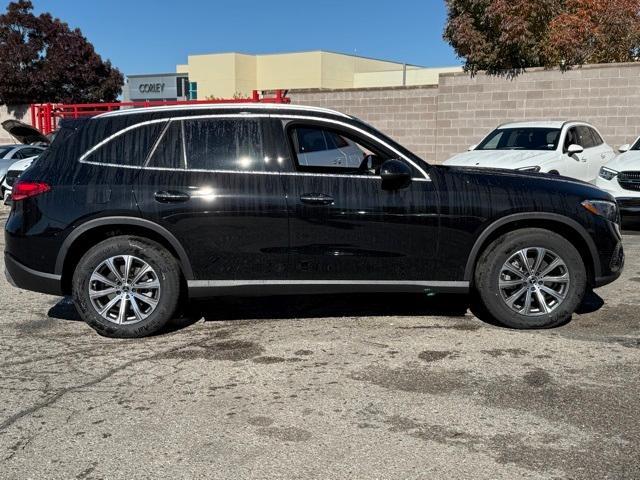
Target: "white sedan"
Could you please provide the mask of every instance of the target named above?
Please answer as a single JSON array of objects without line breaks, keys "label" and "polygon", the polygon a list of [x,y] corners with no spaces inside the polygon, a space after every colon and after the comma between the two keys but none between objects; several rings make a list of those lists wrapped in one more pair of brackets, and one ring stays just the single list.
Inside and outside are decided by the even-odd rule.
[{"label": "white sedan", "polygon": [[601,167],[614,158],[615,154],[612,148],[605,143],[597,129],[588,123],[575,121],[539,121],[510,123],[499,126],[483,139],[480,144],[473,146],[466,152],[459,154],[444,162],[445,165],[483,167],[558,174],[594,183]]},{"label": "white sedan", "polygon": [[620,154],[613,160],[601,168],[596,184],[600,188],[611,194],[616,198],[623,216],[640,216],[640,138],[632,145],[624,145],[619,148]]}]

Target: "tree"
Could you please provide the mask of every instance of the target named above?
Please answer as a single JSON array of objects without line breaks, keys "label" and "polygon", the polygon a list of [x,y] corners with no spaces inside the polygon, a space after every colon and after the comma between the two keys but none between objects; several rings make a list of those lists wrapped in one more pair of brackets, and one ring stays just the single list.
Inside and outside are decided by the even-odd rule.
[{"label": "tree", "polygon": [[465,61],[465,70],[474,74],[482,69],[491,74],[517,75],[529,67],[560,67],[564,69],[587,63],[599,63],[636,61],[640,52],[640,0],[445,0],[448,8],[448,20],[445,28],[444,37]]},{"label": "tree", "polygon": [[17,104],[47,102],[81,103],[88,102],[115,101],[120,93],[124,82],[122,73],[108,61],[104,61],[78,29],[72,29],[65,23],[47,13],[37,16],[32,13],[33,6],[30,0],[20,0],[9,3],[6,13],[0,16],[0,104]]}]

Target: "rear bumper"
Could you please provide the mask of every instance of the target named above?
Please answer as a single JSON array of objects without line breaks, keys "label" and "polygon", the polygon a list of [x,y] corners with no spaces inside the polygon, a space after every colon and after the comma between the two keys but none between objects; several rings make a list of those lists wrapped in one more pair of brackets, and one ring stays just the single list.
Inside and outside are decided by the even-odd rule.
[{"label": "rear bumper", "polygon": [[62,288],[61,276],[37,271],[29,268],[20,263],[9,254],[5,252],[5,274],[9,282],[16,287],[37,292],[54,295],[63,295]]}]

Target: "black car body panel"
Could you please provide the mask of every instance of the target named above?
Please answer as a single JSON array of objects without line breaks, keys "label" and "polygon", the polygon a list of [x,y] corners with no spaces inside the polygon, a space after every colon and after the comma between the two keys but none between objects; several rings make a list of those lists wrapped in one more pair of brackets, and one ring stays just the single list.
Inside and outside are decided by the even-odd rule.
[{"label": "black car body panel", "polygon": [[[68,292],[69,277],[81,251],[79,245],[89,237],[93,242],[116,232],[146,233],[166,246],[178,258],[191,296],[234,293],[251,294],[348,291],[467,291],[473,280],[473,270],[479,253],[496,234],[510,228],[540,225],[563,234],[576,244],[588,264],[591,285],[598,286],[619,277],[623,260],[620,235],[616,223],[588,212],[580,205],[583,200],[613,201],[613,197],[591,185],[566,178],[541,174],[429,165],[375,129],[351,117],[318,109],[247,106],[228,106],[223,108],[153,109],[99,117],[65,126],[48,151],[21,176],[21,180],[46,182],[53,187],[45,194],[15,202],[5,228],[7,269],[14,281],[24,288],[56,294]],[[385,190],[379,175],[314,171],[297,166],[288,131],[297,124],[321,125],[346,131],[385,157],[400,157],[411,169],[413,180],[405,189]],[[188,135],[206,134],[208,125],[194,124],[211,117],[241,122],[251,120],[253,163],[245,170],[200,168]],[[111,136],[122,131],[123,154]],[[142,124],[146,128],[125,139]],[[176,138],[170,138],[169,129],[174,129]]]}]

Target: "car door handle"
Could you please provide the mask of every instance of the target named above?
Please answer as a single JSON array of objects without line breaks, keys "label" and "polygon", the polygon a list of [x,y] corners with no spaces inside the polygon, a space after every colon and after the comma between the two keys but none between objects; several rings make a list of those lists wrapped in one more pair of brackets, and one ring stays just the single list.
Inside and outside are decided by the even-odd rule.
[{"label": "car door handle", "polygon": [[159,191],[154,193],[155,200],[161,203],[174,203],[185,202],[189,200],[190,196],[184,192],[174,191]]},{"label": "car door handle", "polygon": [[335,202],[332,196],[320,193],[310,193],[301,195],[300,199],[302,203],[313,205],[329,205]]}]

